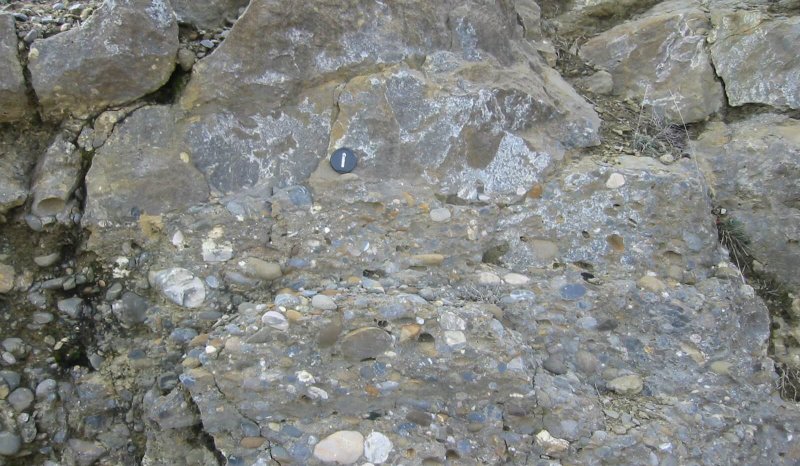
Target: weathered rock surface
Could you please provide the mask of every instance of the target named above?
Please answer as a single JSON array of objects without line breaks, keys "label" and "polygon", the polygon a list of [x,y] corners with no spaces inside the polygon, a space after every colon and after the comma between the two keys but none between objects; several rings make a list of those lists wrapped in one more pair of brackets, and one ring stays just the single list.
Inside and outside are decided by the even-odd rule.
[{"label": "weathered rock surface", "polygon": [[105,2],[82,26],[48,38],[34,41],[29,52],[29,66],[32,82],[43,114],[47,119],[58,120],[70,115],[81,117],[90,116],[110,106],[124,104],[154,91],[167,82],[174,68],[178,44],[178,29],[170,4],[160,0],[118,0]]},{"label": "weathered rock surface", "polygon": [[239,15],[239,10],[247,6],[250,0],[169,0],[174,10],[179,23],[189,24],[199,29],[207,29],[221,26],[227,21],[236,19]]},{"label": "weathered rock surface", "polygon": [[709,38],[711,44],[711,54],[717,74],[723,79],[729,104],[733,106],[756,103],[782,108],[800,109],[800,61],[795,46],[800,40],[800,17],[782,18],[771,18],[760,12],[743,10],[731,11],[717,11],[712,15],[713,31]]},{"label": "weathered rock surface", "polygon": [[662,0],[572,0],[567,2],[539,2],[555,24],[559,33],[570,37],[587,32],[599,32],[620,23],[636,14],[645,11]]},{"label": "weathered rock surface", "polygon": [[193,165],[189,157],[174,138],[175,129],[172,112],[168,107],[154,106],[138,110],[117,127],[113,134],[96,153],[86,178],[87,194],[87,204],[83,224],[90,229],[138,221],[142,215],[155,216],[178,209],[183,209],[208,200],[208,188],[203,176]]},{"label": "weathered rock surface", "polygon": [[26,86],[18,55],[16,31],[13,15],[0,13],[0,123],[16,121],[31,113],[32,109],[27,96]]},{"label": "weathered rock surface", "polygon": [[[6,192],[21,190],[0,222],[0,408],[0,463],[233,465],[306,464],[779,464],[799,462],[800,412],[787,389],[795,380],[767,356],[800,361],[796,327],[800,298],[771,321],[767,308],[719,245],[711,193],[732,192],[729,210],[765,206],[786,217],[777,221],[759,211],[758,224],[791,223],[797,124],[788,116],[742,117],[749,109],[718,113],[699,139],[669,155],[624,156],[638,125],[639,101],[620,102],[617,78],[559,50],[558,59],[544,50],[552,24],[531,1],[255,1],[230,30],[182,31],[181,46],[194,62],[192,75],[177,75],[165,92],[104,111],[91,120],[65,119],[58,128],[0,127],[2,163],[20,167]],[[633,22],[664,42],[664,50],[632,29],[633,38],[661,61],[630,53],[640,63],[702,64],[703,39],[717,1],[700,8],[686,1],[663,3]],[[31,166],[46,166],[48,146],[67,148],[79,147],[82,162],[91,163],[85,186],[58,191],[88,232],[12,209],[26,199]],[[50,41],[91,22],[115,3],[7,3],[25,45],[43,35]],[[650,6],[650,1],[558,3],[601,30]],[[336,174],[326,156],[341,144],[353,147],[360,160],[352,174]],[[595,91],[590,106],[538,54],[557,64],[567,78]],[[743,1],[771,14],[785,7]],[[546,17],[556,5],[541,2]]]},{"label": "weathered rock surface", "polygon": [[465,198],[475,198],[478,192],[514,192],[518,189],[526,190],[541,179],[562,158],[567,150],[597,143],[598,119],[592,110],[572,91],[562,85],[559,77],[551,70],[541,66],[540,73],[533,73],[527,64],[501,70],[488,63],[465,63],[451,53],[444,52],[430,58],[421,71],[402,67],[378,74],[357,77],[349,81],[338,97],[338,116],[333,124],[330,148],[351,147],[361,155],[359,176],[376,179],[387,174],[412,181],[421,177]]},{"label": "weathered rock surface", "polygon": [[800,277],[796,272],[797,262],[800,258],[800,185],[800,121],[782,116],[765,114],[754,116],[741,122],[728,125],[721,123],[713,123],[698,138],[695,149],[714,193],[715,204],[726,209],[731,216],[739,221],[744,233],[750,240],[749,248],[754,256],[769,269],[800,290]]},{"label": "weathered rock surface", "polygon": [[580,49],[580,56],[589,62],[610,72],[613,77],[613,93],[624,99],[630,99],[653,108],[670,122],[675,123],[700,121],[719,110],[723,104],[723,91],[711,65],[711,59],[705,48],[706,35],[711,27],[706,13],[696,8],[678,8],[684,5],[679,2],[668,2],[658,6],[639,19],[624,23],[598,35],[585,43]]}]

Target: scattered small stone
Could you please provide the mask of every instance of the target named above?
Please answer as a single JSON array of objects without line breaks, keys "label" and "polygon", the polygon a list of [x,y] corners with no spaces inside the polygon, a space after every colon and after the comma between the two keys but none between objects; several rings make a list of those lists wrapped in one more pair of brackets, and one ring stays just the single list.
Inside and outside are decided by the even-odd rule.
[{"label": "scattered small stone", "polygon": [[464,333],[460,331],[444,331],[445,342],[451,350],[458,350],[464,348],[466,345],[466,337]]},{"label": "scattered small stone", "polygon": [[364,443],[364,455],[366,459],[374,464],[380,464],[386,461],[393,448],[393,444],[390,439],[380,432],[372,432],[367,437]]},{"label": "scattered small stone", "polygon": [[83,299],[76,297],[72,298],[65,299],[57,301],[57,307],[59,311],[65,314],[74,319],[76,319],[80,317],[84,307]]},{"label": "scattered small stone", "polygon": [[229,241],[225,241],[218,243],[212,238],[207,238],[203,240],[201,247],[202,251],[202,257],[205,262],[224,262],[230,260],[233,256],[233,249],[232,245]]},{"label": "scattered small stone", "polygon": [[288,320],[284,315],[279,312],[275,311],[267,311],[262,317],[262,323],[279,330],[284,331],[288,330],[289,326]]},{"label": "scattered small stone", "polygon": [[32,29],[26,33],[23,39],[25,43],[29,45],[34,42],[34,41],[40,37],[40,31],[36,28]]},{"label": "scattered small stone", "polygon": [[197,308],[204,302],[206,293],[204,284],[201,280],[193,275],[189,270],[181,268],[170,268],[151,273],[150,280],[151,284],[160,290],[165,297],[174,303],[187,308]]},{"label": "scattered small stone", "polygon": [[121,301],[115,302],[112,306],[113,311],[122,322],[129,325],[134,325],[144,322],[146,318],[146,313],[149,307],[148,301],[134,292],[127,292],[123,294]]},{"label": "scattered small stone", "polygon": [[535,441],[536,445],[540,447],[546,455],[556,458],[561,457],[569,448],[569,441],[562,439],[553,437],[547,430],[543,430],[536,434]]},{"label": "scattered small stone", "polygon": [[200,45],[201,45],[207,49],[212,49],[216,46],[215,45],[213,41],[208,39],[205,39],[200,41]]},{"label": "scattered small stone", "polygon": [[57,252],[46,255],[38,256],[33,259],[37,266],[42,267],[49,267],[57,263],[60,258],[60,254]]},{"label": "scattered small stone", "polygon": [[325,462],[347,465],[356,463],[364,451],[364,438],[361,433],[354,431],[338,431],[321,440],[314,448],[313,455],[319,460]]},{"label": "scattered small stone", "polygon": [[13,267],[5,264],[0,263],[0,294],[5,294],[12,290],[14,285],[15,272]]},{"label": "scattered small stone", "polygon": [[437,208],[430,211],[430,218],[435,222],[445,222],[451,218],[451,214],[448,208]]},{"label": "scattered small stone", "polygon": [[190,71],[193,67],[196,61],[196,56],[192,51],[185,48],[178,49],[177,59],[177,63],[182,70],[186,72]]},{"label": "scattered small stone", "polygon": [[601,70],[580,80],[579,85],[583,87],[589,92],[600,95],[607,95],[613,93],[613,76],[607,71]]},{"label": "scattered small stone", "polygon": [[670,153],[665,153],[659,157],[659,159],[663,164],[668,165],[674,163],[675,159],[675,157]]},{"label": "scattered small stone", "polygon": [[613,379],[606,384],[608,388],[618,394],[623,395],[635,395],[639,393],[643,390],[643,381],[639,375],[627,375],[619,377]]},{"label": "scattered small stone", "polygon": [[408,324],[402,326],[400,332],[400,336],[399,340],[401,343],[415,338],[421,333],[422,326],[418,324]]},{"label": "scattered small stone", "polygon": [[337,306],[334,300],[328,296],[322,294],[318,294],[313,297],[311,303],[312,307],[323,310],[329,311],[336,310]]},{"label": "scattered small stone", "polygon": [[114,282],[106,291],[105,297],[106,301],[113,301],[119,298],[123,290],[122,284],[118,282]]},{"label": "scattered small stone", "polygon": [[618,173],[612,173],[609,177],[606,183],[606,187],[610,189],[616,189],[621,187],[625,185],[625,178],[622,174]]}]

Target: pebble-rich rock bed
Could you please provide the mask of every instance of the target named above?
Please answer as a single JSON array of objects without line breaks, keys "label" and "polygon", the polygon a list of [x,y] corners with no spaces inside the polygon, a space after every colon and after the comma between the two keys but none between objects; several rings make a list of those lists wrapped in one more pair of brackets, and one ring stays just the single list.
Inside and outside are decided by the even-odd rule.
[{"label": "pebble-rich rock bed", "polygon": [[[438,1],[125,0],[44,2],[0,0],[0,465],[83,465],[494,464],[767,465],[800,463],[800,278],[800,59],[800,3],[794,0]],[[346,146],[359,161],[350,173],[330,164],[331,153]]]}]

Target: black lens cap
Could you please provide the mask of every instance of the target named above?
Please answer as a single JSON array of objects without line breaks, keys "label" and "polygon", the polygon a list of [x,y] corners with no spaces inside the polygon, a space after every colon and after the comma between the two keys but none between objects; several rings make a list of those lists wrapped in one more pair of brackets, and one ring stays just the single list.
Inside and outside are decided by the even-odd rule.
[{"label": "black lens cap", "polygon": [[342,174],[351,172],[355,169],[357,162],[356,156],[352,149],[346,148],[339,148],[333,152],[330,158],[331,167],[337,172]]}]

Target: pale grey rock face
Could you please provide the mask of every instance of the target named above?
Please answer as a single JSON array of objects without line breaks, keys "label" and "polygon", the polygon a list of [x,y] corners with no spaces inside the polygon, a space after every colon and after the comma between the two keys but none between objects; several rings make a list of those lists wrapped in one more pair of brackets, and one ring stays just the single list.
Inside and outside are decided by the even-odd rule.
[{"label": "pale grey rock face", "polygon": [[630,99],[652,107],[672,123],[700,121],[719,110],[723,104],[723,88],[717,80],[704,44],[710,27],[709,19],[702,10],[694,8],[672,10],[665,3],[642,18],[623,23],[587,41],[580,49],[580,56],[589,62],[610,72],[613,76],[613,93],[624,99]]},{"label": "pale grey rock face", "polygon": [[780,108],[800,109],[800,58],[797,53],[797,45],[800,41],[800,17],[782,18],[771,18],[757,11],[724,11],[717,11],[712,15],[713,31],[709,38],[711,44],[711,53],[716,71],[725,83],[725,90],[730,105],[738,106],[750,103],[765,104]]},{"label": "pale grey rock face", "polygon": [[[563,156],[568,149],[590,145],[597,141],[598,119],[592,110],[576,94],[565,92],[549,79],[548,73],[536,74],[526,64],[499,69],[490,63],[481,62],[477,64],[465,62],[448,52],[430,58],[434,63],[420,71],[401,67],[378,74],[358,77],[349,81],[338,97],[338,116],[333,124],[330,149],[349,146],[361,154],[359,176],[372,178],[388,177],[413,181],[420,178],[467,198],[476,196],[479,189],[494,193],[506,193],[528,188],[543,177]],[[436,60],[449,61],[444,69],[437,67]],[[572,102],[572,108],[562,102]]]},{"label": "pale grey rock face", "polygon": [[223,25],[228,20],[237,19],[240,8],[248,6],[249,0],[169,0],[175,12],[178,22],[182,23],[189,24],[199,29],[207,29]]},{"label": "pale grey rock face", "polygon": [[753,255],[771,271],[795,287],[800,288],[800,278],[796,272],[800,253],[800,176],[800,124],[798,120],[782,116],[766,114],[752,117],[742,122],[728,125],[721,123],[713,124],[698,138],[695,149],[714,193],[715,204],[726,209],[732,217],[740,222],[745,234],[751,239],[750,249]]},{"label": "pale grey rock face", "polygon": [[110,106],[127,103],[156,90],[166,83],[174,69],[178,43],[178,29],[170,4],[164,0],[115,0],[105,2],[82,26],[48,38],[34,41],[29,52],[29,66],[33,87],[37,95],[43,116],[51,120],[59,120],[66,116],[88,117]]},{"label": "pale grey rock face", "polygon": [[25,82],[18,55],[16,30],[13,16],[9,14],[0,14],[0,123],[16,121],[32,113],[32,109],[28,100]]}]

